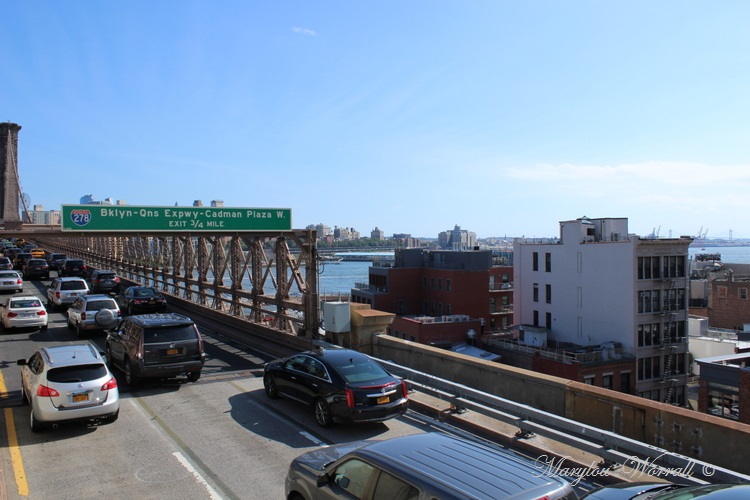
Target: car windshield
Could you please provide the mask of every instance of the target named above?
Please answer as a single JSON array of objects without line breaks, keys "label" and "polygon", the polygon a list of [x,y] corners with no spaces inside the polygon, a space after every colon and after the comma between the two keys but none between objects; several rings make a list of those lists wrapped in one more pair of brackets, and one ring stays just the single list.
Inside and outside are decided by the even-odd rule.
[{"label": "car windshield", "polygon": [[24,308],[37,307],[41,307],[41,302],[37,299],[22,299],[20,300],[12,300],[10,304],[10,308],[14,309],[15,308]]},{"label": "car windshield", "polygon": [[47,378],[50,382],[65,383],[71,383],[95,380],[106,376],[107,370],[104,364],[95,364],[77,365],[55,368],[50,369],[47,373]]},{"label": "car windshield", "polygon": [[101,300],[92,300],[87,302],[86,310],[91,311],[97,311],[103,309],[116,309],[117,307],[115,301],[112,299],[103,299]]},{"label": "car windshield", "polygon": [[190,325],[186,325],[182,326],[167,327],[153,328],[149,328],[144,331],[144,344],[153,344],[167,342],[190,340],[194,340],[197,338],[194,326]]},{"label": "car windshield", "polygon": [[356,360],[350,358],[348,363],[336,366],[336,369],[343,378],[349,383],[359,383],[378,380],[388,376],[388,373],[379,365],[373,361],[364,359]]},{"label": "car windshield", "polygon": [[18,276],[18,274],[14,272],[0,272],[0,278],[17,278]]},{"label": "car windshield", "polygon": [[61,282],[60,290],[77,290],[86,289],[86,285],[84,281],[65,281]]}]

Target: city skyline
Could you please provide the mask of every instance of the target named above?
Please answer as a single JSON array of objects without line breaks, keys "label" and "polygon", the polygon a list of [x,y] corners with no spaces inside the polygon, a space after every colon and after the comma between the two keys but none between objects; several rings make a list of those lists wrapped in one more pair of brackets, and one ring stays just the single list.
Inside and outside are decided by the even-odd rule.
[{"label": "city skyline", "polygon": [[295,228],[335,220],[366,233],[374,228],[427,237],[459,224],[483,238],[500,236],[555,237],[560,221],[589,217],[628,218],[633,234],[693,235],[708,229],[708,237],[750,239],[750,223],[744,211],[750,179],[750,154],[746,147],[750,70],[746,26],[750,3],[657,2],[479,2],[346,4],[292,2],[285,5],[219,2],[103,4],[86,0],[68,5],[44,1],[7,5],[0,23],[4,54],[0,84],[5,120],[19,124],[18,164],[23,191],[48,210],[78,199],[82,191],[121,198],[134,205],[191,205],[194,199],[222,199],[227,207],[290,207]]}]

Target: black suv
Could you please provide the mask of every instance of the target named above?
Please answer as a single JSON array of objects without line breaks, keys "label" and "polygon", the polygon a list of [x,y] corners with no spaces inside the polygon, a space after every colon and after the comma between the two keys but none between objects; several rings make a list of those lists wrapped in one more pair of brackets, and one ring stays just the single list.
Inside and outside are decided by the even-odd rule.
[{"label": "black suv", "polygon": [[59,268],[67,258],[67,255],[63,253],[50,253],[47,258],[48,265],[50,270],[58,270]]},{"label": "black suv", "polygon": [[58,276],[63,277],[63,276],[86,277],[87,272],[87,268],[82,259],[66,259],[58,266]]},{"label": "black suv", "polygon": [[200,378],[206,357],[201,336],[195,323],[188,317],[173,312],[163,314],[148,314],[129,316],[123,319],[114,330],[108,332],[105,348],[107,363],[110,367],[116,367],[124,371],[126,383],[133,385],[138,383],[141,378],[168,378],[186,374],[188,381],[195,382]]},{"label": "black suv", "polygon": [[91,293],[118,293],[120,289],[120,279],[113,270],[94,270],[88,278]]}]

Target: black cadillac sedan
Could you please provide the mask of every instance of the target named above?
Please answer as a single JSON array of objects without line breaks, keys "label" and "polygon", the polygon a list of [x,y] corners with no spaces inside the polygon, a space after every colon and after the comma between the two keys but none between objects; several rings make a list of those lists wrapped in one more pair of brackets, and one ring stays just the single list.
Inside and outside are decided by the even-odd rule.
[{"label": "black cadillac sedan", "polygon": [[275,399],[281,396],[313,406],[317,423],[323,427],[329,427],[336,423],[381,422],[404,414],[408,406],[408,394],[404,381],[390,374],[372,358],[353,350],[338,348],[319,348],[267,363],[264,368],[264,388],[269,398]]}]

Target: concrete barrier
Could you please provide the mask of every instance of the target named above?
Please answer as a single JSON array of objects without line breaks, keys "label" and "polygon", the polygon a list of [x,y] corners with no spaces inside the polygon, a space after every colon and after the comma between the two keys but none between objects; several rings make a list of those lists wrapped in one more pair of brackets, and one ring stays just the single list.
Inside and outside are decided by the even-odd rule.
[{"label": "concrete barrier", "polygon": [[373,356],[380,358],[500,397],[532,406],[541,410],[621,435],[672,452],[744,474],[750,474],[750,461],[746,460],[750,443],[750,425],[735,422],[691,410],[569,380],[537,373],[523,369],[486,361],[385,335],[377,335],[372,338]]}]

